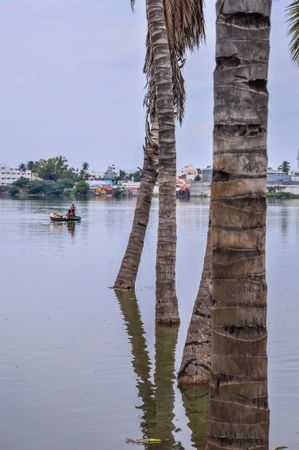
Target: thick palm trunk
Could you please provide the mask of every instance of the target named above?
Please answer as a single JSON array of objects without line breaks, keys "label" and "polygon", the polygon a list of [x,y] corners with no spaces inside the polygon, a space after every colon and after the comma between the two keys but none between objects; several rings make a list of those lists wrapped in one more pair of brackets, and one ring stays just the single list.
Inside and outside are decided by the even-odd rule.
[{"label": "thick palm trunk", "polygon": [[212,189],[212,236],[213,241],[212,264],[212,373],[211,379],[208,450],[239,449],[268,450],[269,414],[267,385],[265,247],[266,202],[265,198],[267,159],[267,127],[268,99],[267,86],[271,0],[256,1],[250,0],[217,0],[217,29],[216,68],[214,76],[215,101],[214,118],[214,171]]},{"label": "thick palm trunk", "polygon": [[162,324],[174,324],[179,322],[178,305],[176,296],[175,277],[176,251],[176,155],[175,132],[173,89],[172,70],[168,40],[165,21],[163,0],[147,0],[147,14],[150,37],[152,42],[156,93],[156,110],[159,126],[159,215],[158,238],[156,268],[156,322]]},{"label": "thick palm trunk", "polygon": [[199,290],[196,298],[184,348],[180,370],[178,376],[179,382],[184,384],[209,383],[211,371],[211,303],[212,285],[211,280],[212,244],[211,239],[212,237],[210,224],[209,227],[202,275]]},{"label": "thick palm trunk", "polygon": [[159,139],[158,122],[154,120],[149,135],[146,139],[144,150],[144,161],[141,181],[135,211],[133,223],[127,247],[114,285],[114,289],[120,289],[125,290],[130,289],[134,289],[138,270],[142,253],[150,212],[154,187],[157,180],[158,172],[158,145]]}]

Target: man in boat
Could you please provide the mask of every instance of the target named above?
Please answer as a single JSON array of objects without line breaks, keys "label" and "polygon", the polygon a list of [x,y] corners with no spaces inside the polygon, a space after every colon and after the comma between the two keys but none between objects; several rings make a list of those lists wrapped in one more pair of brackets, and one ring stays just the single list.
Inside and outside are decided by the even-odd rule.
[{"label": "man in boat", "polygon": [[70,219],[76,217],[76,207],[74,203],[73,202],[68,210],[67,217]]}]

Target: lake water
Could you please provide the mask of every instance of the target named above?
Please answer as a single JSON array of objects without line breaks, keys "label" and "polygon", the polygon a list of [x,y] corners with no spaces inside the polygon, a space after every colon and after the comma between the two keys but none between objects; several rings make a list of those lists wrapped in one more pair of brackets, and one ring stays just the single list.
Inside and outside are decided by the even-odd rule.
[{"label": "lake water", "polygon": [[[205,389],[179,391],[175,377],[179,367],[182,350],[201,273],[208,217],[208,203],[204,200],[178,203],[178,243],[177,286],[181,319],[180,329],[154,328],[155,288],[155,258],[158,203],[155,198],[137,284],[136,297],[117,296],[109,287],[113,284],[127,241],[135,206],[135,200],[117,201],[101,199],[77,203],[82,222],[70,228],[65,224],[50,224],[48,217],[49,212],[66,210],[68,203],[36,200],[28,201],[0,199],[0,293],[0,450],[120,450],[133,448],[125,439],[138,439],[146,435],[164,439],[163,444],[147,446],[158,450],[203,448],[206,430],[207,398]],[[271,448],[285,445],[294,450],[299,448],[299,348],[298,341],[299,319],[299,271],[299,201],[269,203],[268,214],[267,256],[268,274],[269,375],[271,420]]]}]

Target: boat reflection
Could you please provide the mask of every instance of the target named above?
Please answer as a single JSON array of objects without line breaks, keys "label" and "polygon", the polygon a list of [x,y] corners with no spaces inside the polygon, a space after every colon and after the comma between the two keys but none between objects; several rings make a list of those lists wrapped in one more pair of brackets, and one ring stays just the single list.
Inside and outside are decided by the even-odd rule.
[{"label": "boat reflection", "polygon": [[[176,382],[175,365],[175,355],[178,333],[178,327],[170,327],[156,326],[155,335],[155,363],[154,380],[151,382],[151,369],[152,365],[148,351],[143,324],[135,293],[131,291],[127,292],[115,291],[120,306],[131,347],[133,369],[136,375],[136,386],[138,390],[138,396],[141,400],[141,405],[136,406],[142,411],[140,426],[143,439],[161,439],[161,443],[148,443],[143,445],[149,450],[184,450],[182,444],[175,439],[174,411],[175,401],[174,383]],[[207,406],[208,402],[207,387],[193,387],[187,389],[180,387],[183,404],[188,422],[192,435],[192,447],[203,450],[206,437],[207,413]]]},{"label": "boat reflection", "polygon": [[50,230],[54,232],[56,231],[60,231],[62,232],[65,228],[66,227],[70,235],[73,237],[75,236],[75,231],[76,223],[74,222],[51,222],[49,223],[50,229]]}]

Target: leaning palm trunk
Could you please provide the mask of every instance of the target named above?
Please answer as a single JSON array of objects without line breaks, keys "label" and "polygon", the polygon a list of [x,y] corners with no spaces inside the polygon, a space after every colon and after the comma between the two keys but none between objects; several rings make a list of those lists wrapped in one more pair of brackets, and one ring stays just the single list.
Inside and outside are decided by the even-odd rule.
[{"label": "leaning palm trunk", "polygon": [[209,383],[211,371],[211,302],[212,286],[211,282],[212,244],[211,238],[212,238],[210,223],[209,224],[205,256],[202,275],[199,289],[194,306],[185,344],[183,354],[180,370],[178,376],[179,382],[184,384]]},{"label": "leaning palm trunk", "polygon": [[[184,113],[185,91],[182,70],[184,65],[187,49],[191,51],[196,47],[205,36],[203,10],[203,0],[190,0],[178,3],[171,0],[163,0],[164,14],[168,40],[171,63],[173,87],[173,105],[176,116],[181,124]],[[138,197],[133,225],[128,244],[114,287],[118,289],[134,289],[142,251],[150,210],[152,193],[158,172],[157,164],[147,152],[153,153],[150,148],[146,145],[142,180]],[[150,33],[148,29],[144,70],[147,78],[147,88],[144,101],[147,118],[155,129],[157,104],[157,93],[155,76],[154,52]],[[135,0],[131,0],[131,5],[134,9]],[[152,142],[151,137],[148,142]]]},{"label": "leaning palm trunk", "polygon": [[156,322],[163,324],[174,324],[179,322],[178,305],[176,294],[175,279],[176,247],[176,154],[174,108],[172,69],[164,12],[163,0],[147,0],[147,14],[150,38],[152,43],[156,92],[156,110],[159,126],[159,216],[156,273]]},{"label": "leaning palm trunk", "polygon": [[145,143],[144,152],[144,163],[142,173],[142,177],[136,205],[133,223],[126,251],[124,256],[114,285],[114,289],[134,289],[137,274],[143,249],[145,236],[149,218],[151,206],[154,187],[157,180],[158,172],[158,142],[159,138],[158,125],[157,121],[153,121],[152,126]]},{"label": "leaning palm trunk", "polygon": [[209,433],[207,450],[239,449],[268,450],[269,419],[267,377],[266,289],[265,274],[265,248],[267,143],[268,94],[267,89],[271,0],[256,1],[250,0],[217,0],[216,68],[214,75],[214,170],[212,188],[212,232],[213,236],[212,269],[212,373],[210,391]]}]

